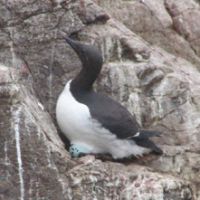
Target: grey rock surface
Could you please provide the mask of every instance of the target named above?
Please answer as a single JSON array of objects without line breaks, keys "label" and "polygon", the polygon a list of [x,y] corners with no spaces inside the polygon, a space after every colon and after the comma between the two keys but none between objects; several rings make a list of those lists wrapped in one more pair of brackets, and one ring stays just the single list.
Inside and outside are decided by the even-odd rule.
[{"label": "grey rock surface", "polygon": [[[0,199],[6,200],[45,199],[88,199],[128,199],[161,200],[166,199],[181,200],[200,199],[199,185],[200,185],[200,85],[198,38],[200,31],[198,24],[199,6],[198,1],[173,1],[169,0],[157,1],[150,0],[136,1],[107,0],[103,1],[76,0],[30,1],[0,1],[0,64],[0,117],[1,121],[0,142]],[[106,94],[119,101],[133,113],[142,127],[162,131],[163,136],[155,140],[164,151],[164,155],[160,157],[150,155],[138,160],[134,160],[124,163],[116,163],[111,160],[105,162],[90,156],[78,159],[71,159],[58,134],[54,115],[56,100],[66,81],[73,77],[80,70],[80,62],[74,52],[65,44],[60,32],[73,35],[84,42],[96,45],[102,52],[104,59],[104,66],[95,86],[96,90]]]},{"label": "grey rock surface", "polygon": [[175,56],[179,56],[199,66],[200,61],[199,58],[199,24],[198,16],[200,12],[199,5],[198,1],[192,0],[187,1],[187,0],[182,1],[176,0],[151,0],[135,0],[131,1],[117,0],[116,1],[110,0],[106,0],[104,1],[97,1],[101,6],[108,10],[109,13],[115,18],[124,24],[135,33],[141,36],[145,40],[149,42],[150,44],[158,46],[175,55]]}]

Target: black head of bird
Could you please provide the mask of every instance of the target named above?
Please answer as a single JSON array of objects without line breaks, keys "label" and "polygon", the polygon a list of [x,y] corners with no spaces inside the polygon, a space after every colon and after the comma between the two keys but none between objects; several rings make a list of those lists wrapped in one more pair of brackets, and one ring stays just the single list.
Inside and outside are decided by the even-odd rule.
[{"label": "black head of bird", "polygon": [[103,61],[101,53],[95,46],[86,45],[79,42],[71,39],[68,36],[66,39],[67,42],[73,49],[77,54],[82,62],[83,66],[84,67],[88,67],[92,66],[96,68],[97,67],[101,68]]},{"label": "black head of bird", "polygon": [[86,45],[72,39],[68,37],[64,39],[67,41],[67,42],[73,49],[76,53],[80,59],[82,64],[82,68],[80,72],[77,76],[73,81],[72,85],[82,84],[78,86],[86,89],[92,88],[92,84],[93,84],[101,70],[103,62],[103,60],[101,52],[94,46]]}]

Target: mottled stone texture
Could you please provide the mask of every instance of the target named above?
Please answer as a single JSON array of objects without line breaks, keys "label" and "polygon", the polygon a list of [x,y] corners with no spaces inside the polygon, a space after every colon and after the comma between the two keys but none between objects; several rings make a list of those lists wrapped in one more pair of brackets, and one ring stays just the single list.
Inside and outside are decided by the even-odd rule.
[{"label": "mottled stone texture", "polygon": [[[200,28],[198,19],[200,14],[199,1],[191,0],[136,0],[130,1],[114,0],[94,1],[84,0],[58,0],[46,1],[28,0],[8,1],[0,0],[0,64],[0,128],[0,199],[5,200],[27,199],[46,200],[64,199],[87,200],[99,199],[130,200],[200,200],[200,194],[200,63],[199,42]],[[142,159],[119,163],[111,161],[102,161],[91,156],[87,156],[80,159],[71,159],[58,135],[54,114],[56,100],[65,83],[77,73],[80,68],[80,62],[74,52],[66,44],[62,37],[63,33],[73,36],[84,42],[96,45],[102,52],[105,63],[101,74],[95,86],[96,90],[106,94],[119,101],[128,108],[131,113],[135,114],[138,121],[144,128],[153,129],[163,132],[163,136],[156,141],[164,151],[164,156],[158,157],[149,155]]]},{"label": "mottled stone texture", "polygon": [[135,33],[139,35],[147,41],[152,45],[158,46],[173,54],[184,58],[192,63],[195,63],[198,67],[200,64],[200,52],[199,48],[200,44],[199,36],[200,32],[199,17],[200,14],[199,1],[191,0],[134,0],[111,0],[97,1],[100,5],[108,10],[112,16],[124,24]]}]

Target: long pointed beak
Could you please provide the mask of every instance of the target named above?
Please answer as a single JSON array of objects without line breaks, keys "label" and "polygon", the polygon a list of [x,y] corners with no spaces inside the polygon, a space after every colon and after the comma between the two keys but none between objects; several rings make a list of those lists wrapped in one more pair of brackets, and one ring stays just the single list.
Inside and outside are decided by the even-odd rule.
[{"label": "long pointed beak", "polygon": [[61,38],[65,39],[66,42],[75,50],[77,50],[77,46],[80,46],[80,43],[78,41],[74,40],[67,36],[67,33],[63,32],[64,31],[59,31],[59,33],[61,37]]},{"label": "long pointed beak", "polygon": [[75,41],[68,37],[65,37],[66,42],[71,46],[73,47],[75,45]]},{"label": "long pointed beak", "polygon": [[79,53],[81,44],[79,42],[72,39],[68,37],[65,37],[66,42],[78,53]]}]

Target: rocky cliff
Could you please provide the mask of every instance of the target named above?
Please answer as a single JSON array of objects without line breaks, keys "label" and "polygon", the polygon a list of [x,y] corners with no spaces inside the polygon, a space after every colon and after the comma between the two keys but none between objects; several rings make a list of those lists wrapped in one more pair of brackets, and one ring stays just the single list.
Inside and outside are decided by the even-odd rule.
[{"label": "rocky cliff", "polygon": [[[198,19],[200,14],[200,2],[193,0],[134,0],[130,1],[114,0],[93,1],[85,0],[28,0],[8,1],[0,0],[0,128],[0,200],[26,200],[30,199],[45,200],[69,200],[117,199],[150,200],[200,200],[200,66],[200,23]],[[78,159],[71,159],[62,141],[59,136],[54,114],[56,100],[66,81],[73,77],[80,70],[80,62],[74,52],[69,48],[61,37],[60,32],[72,35],[83,42],[95,45],[101,50],[104,58],[104,64],[102,72],[95,86],[97,91],[104,93],[119,101],[133,113],[142,127],[163,131],[162,137],[156,141],[164,151],[163,155],[159,157],[149,155],[142,159],[119,163],[111,160],[105,161],[89,156]]]}]

